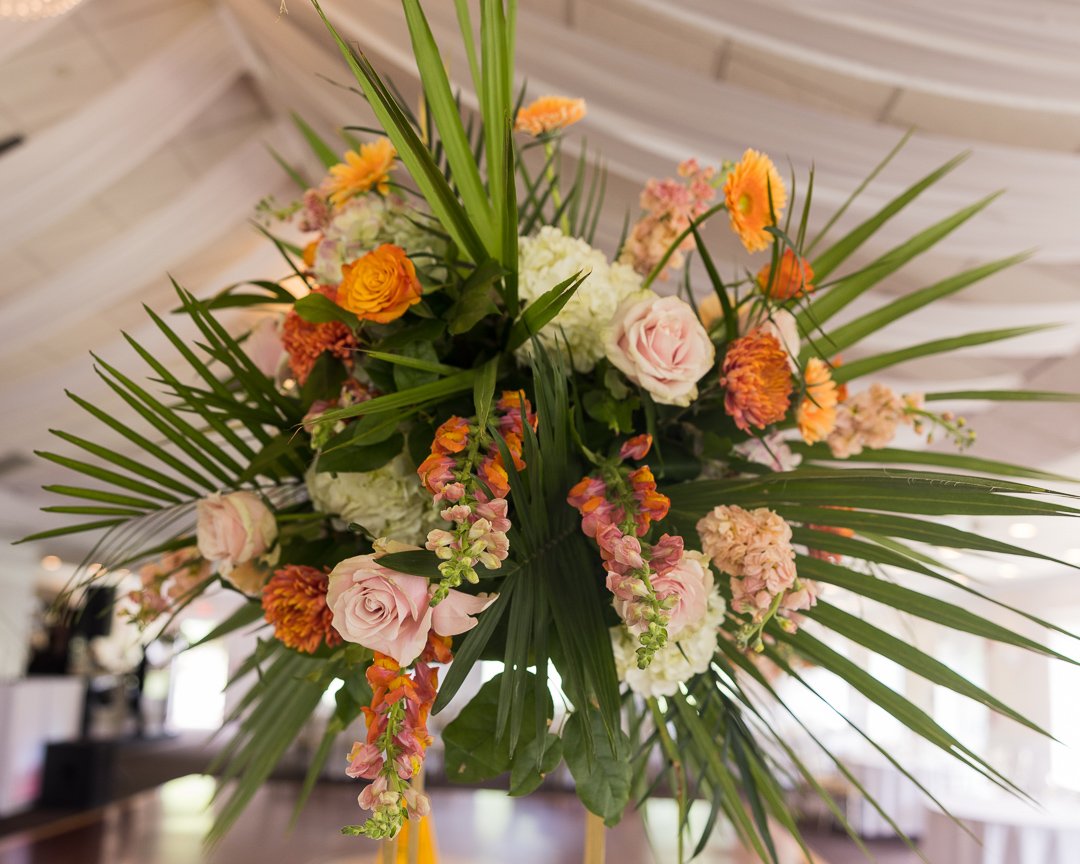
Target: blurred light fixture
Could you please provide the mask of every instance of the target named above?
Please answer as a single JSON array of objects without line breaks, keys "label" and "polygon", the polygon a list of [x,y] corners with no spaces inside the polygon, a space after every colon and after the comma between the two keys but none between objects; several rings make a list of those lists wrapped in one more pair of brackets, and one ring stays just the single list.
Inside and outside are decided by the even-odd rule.
[{"label": "blurred light fixture", "polygon": [[1011,537],[1018,539],[1030,539],[1036,536],[1038,532],[1037,526],[1031,523],[1023,522],[1017,522],[1011,524],[1008,529],[1008,532]]},{"label": "blurred light fixture", "polygon": [[62,561],[57,555],[46,555],[41,559],[40,566],[47,571],[56,571],[61,567]]},{"label": "blurred light fixture", "polygon": [[87,570],[87,575],[92,576],[96,575],[103,570],[103,565],[95,562],[88,565]]},{"label": "blurred light fixture", "polygon": [[940,558],[944,560],[957,560],[963,557],[962,553],[955,549],[947,547],[938,547],[937,553]]},{"label": "blurred light fixture", "polygon": [[998,576],[1005,579],[1013,579],[1019,577],[1022,571],[1018,566],[1010,563],[1005,563],[998,566],[997,571]]},{"label": "blurred light fixture", "polygon": [[80,4],[83,0],[0,0],[0,19],[10,19],[27,21],[55,17],[65,14]]},{"label": "blurred light fixture", "polygon": [[1080,548],[1073,547],[1065,550],[1064,557],[1065,561],[1071,564],[1080,566]]}]

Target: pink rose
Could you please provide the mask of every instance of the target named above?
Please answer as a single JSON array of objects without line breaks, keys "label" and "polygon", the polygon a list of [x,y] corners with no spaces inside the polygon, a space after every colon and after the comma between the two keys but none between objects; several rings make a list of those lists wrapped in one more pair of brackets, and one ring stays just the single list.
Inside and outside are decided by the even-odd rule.
[{"label": "pink rose", "polygon": [[659,403],[686,407],[697,397],[697,383],[712,367],[715,357],[715,349],[706,331],[688,304],[677,298],[651,295],[644,298],[630,298],[622,303],[615,313],[606,340],[606,353],[609,360],[633,382],[641,386]]},{"label": "pink rose", "polygon": [[223,575],[228,575],[236,565],[243,564],[265,554],[270,549],[277,537],[277,527],[274,515],[259,495],[250,491],[239,491],[223,495],[213,494],[197,503],[197,544],[200,555],[208,561],[215,562]]},{"label": "pink rose", "polygon": [[344,639],[392,657],[402,666],[408,666],[422,653],[430,630],[442,636],[451,636],[466,632],[477,624],[474,617],[494,601],[495,595],[474,596],[454,590],[434,608],[430,607],[429,583],[426,578],[402,574],[379,565],[375,555],[363,555],[343,560],[330,573],[326,602],[333,612],[332,625]]},{"label": "pink rose", "polygon": [[[690,631],[699,626],[704,619],[708,610],[708,601],[714,587],[714,580],[706,558],[702,553],[686,550],[677,564],[662,575],[652,575],[651,583],[658,597],[662,600],[674,599],[674,605],[670,607],[667,629],[670,638],[675,642],[682,633]],[[618,599],[615,608],[622,614]]]}]

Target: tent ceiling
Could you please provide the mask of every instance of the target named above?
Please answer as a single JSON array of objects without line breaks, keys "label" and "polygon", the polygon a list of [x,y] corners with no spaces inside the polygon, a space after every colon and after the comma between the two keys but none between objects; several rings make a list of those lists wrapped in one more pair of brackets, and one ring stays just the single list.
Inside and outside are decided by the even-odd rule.
[{"label": "tent ceiling", "polygon": [[[1057,320],[1068,325],[1043,337],[961,354],[947,364],[913,362],[890,373],[889,383],[909,389],[1025,386],[1070,390],[1080,372],[1080,154],[1080,11],[1056,0],[911,2],[761,0],[521,0],[519,61],[534,90],[585,95],[591,112],[578,133],[605,151],[611,172],[608,216],[599,235],[613,240],[645,177],[666,174],[687,154],[718,162],[756,145],[802,172],[814,162],[822,211],[839,203],[910,125],[919,129],[909,146],[851,214],[856,219],[957,152],[973,150],[970,161],[883,234],[877,252],[992,190],[1007,186],[1011,193],[925,258],[891,278],[885,290],[902,294],[985,259],[1040,246],[1035,259],[874,338],[867,347],[880,350],[957,331]],[[65,386],[106,405],[110,396],[93,376],[86,353],[92,349],[114,360],[126,356],[118,328],[158,345],[140,313],[141,302],[169,309],[168,270],[200,294],[241,278],[284,275],[246,223],[259,196],[288,188],[261,145],[268,141],[294,159],[303,151],[283,120],[291,108],[328,133],[341,122],[364,122],[366,109],[355,96],[320,77],[343,81],[347,75],[306,0],[288,0],[288,15],[279,14],[279,0],[90,0],[59,21],[0,25],[0,139],[20,133],[26,141],[0,156],[0,192],[10,205],[0,216],[0,392],[19,420],[5,425],[0,445],[0,502],[10,536],[41,526],[39,484],[57,481],[57,472],[29,455],[46,444],[45,427],[77,427],[83,418],[61,394]],[[1059,406],[981,407],[984,456],[1020,458],[1080,473],[1075,412]],[[325,0],[324,8],[410,95],[416,91],[397,0]],[[446,36],[448,67],[472,105],[450,3],[427,3],[434,30]]]}]

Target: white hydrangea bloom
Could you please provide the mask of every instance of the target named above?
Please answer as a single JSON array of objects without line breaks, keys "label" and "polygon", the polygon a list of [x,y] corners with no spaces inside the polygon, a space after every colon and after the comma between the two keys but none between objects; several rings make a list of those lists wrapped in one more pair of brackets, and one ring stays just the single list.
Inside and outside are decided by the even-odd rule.
[{"label": "white hydrangea bloom", "polygon": [[[609,262],[605,255],[579,238],[567,237],[557,227],[543,226],[536,236],[519,238],[519,295],[525,302],[532,302],[560,283],[580,272],[590,273],[564,308],[537,336],[546,349],[558,350],[562,342],[561,330],[570,346],[575,367],[580,372],[589,372],[605,353],[604,341],[607,327],[620,303],[629,296],[641,290],[642,278],[630,265]],[[532,347],[527,343],[518,352],[519,358],[528,358]]]},{"label": "white hydrangea bloom", "polygon": [[316,472],[314,464],[307,472],[305,480],[311,502],[318,511],[337,517],[345,525],[356,523],[373,537],[388,536],[406,543],[423,544],[429,530],[439,523],[438,512],[403,453],[384,466],[371,472]]},{"label": "white hydrangea bloom", "polygon": [[624,625],[610,629],[617,673],[621,681],[625,681],[633,692],[645,697],[670,696],[675,694],[680,684],[707,670],[716,649],[719,627],[724,617],[726,606],[722,597],[716,591],[710,596],[707,613],[697,628],[684,632],[676,642],[670,642],[656,653],[648,667],[643,670],[637,667],[637,639]]},{"label": "white hydrangea bloom", "polygon": [[316,249],[313,269],[316,277],[323,284],[338,284],[342,277],[341,266],[353,261],[382,244],[391,243],[399,246],[411,254],[418,252],[434,252],[438,241],[435,236],[421,228],[409,218],[409,211],[398,198],[370,194],[355,198],[333,217]]}]

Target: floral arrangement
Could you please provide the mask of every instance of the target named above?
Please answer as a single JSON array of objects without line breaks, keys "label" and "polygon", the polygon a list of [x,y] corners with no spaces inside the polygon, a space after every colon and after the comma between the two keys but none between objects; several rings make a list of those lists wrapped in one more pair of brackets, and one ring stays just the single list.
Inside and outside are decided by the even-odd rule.
[{"label": "floral arrangement", "polygon": [[[767,155],[753,150],[718,166],[687,159],[670,178],[648,181],[624,238],[608,252],[592,245],[603,199],[603,170],[581,163],[564,172],[563,131],[586,116],[584,101],[553,96],[513,100],[513,21],[500,0],[482,0],[481,49],[474,45],[467,3],[458,3],[481,115],[464,121],[418,0],[403,0],[425,93],[419,113],[402,104],[364,57],[337,42],[386,134],[363,142],[347,133],[344,157],[300,122],[326,176],[299,183],[295,202],[261,206],[266,232],[281,250],[286,278],[254,281],[201,301],[177,286],[182,309],[202,335],[197,350],[154,314],[188,371],[132,344],[168,394],[160,399],[105,362],[99,373],[156,434],[152,436],[73,396],[97,420],[127,438],[140,459],[59,432],[98,462],[44,455],[107,486],[56,490],[93,503],[52,509],[95,517],[54,531],[105,530],[91,558],[106,563],[92,578],[142,562],[142,587],[127,598],[132,619],[150,628],[206,590],[239,591],[247,602],[212,635],[261,625],[258,648],[236,678],[260,670],[236,712],[238,732],[219,769],[233,784],[210,837],[225,832],[334,684],[337,705],[310,771],[308,789],[328,758],[343,759],[347,775],[367,781],[358,798],[364,816],[345,832],[388,841],[431,808],[420,784],[433,714],[454,703],[459,712],[443,733],[447,777],[469,783],[504,776],[511,794],[527,794],[564,761],[586,808],[610,826],[654,789],[654,753],[685,818],[692,797],[710,801],[714,819],[723,814],[763,860],[774,860],[771,823],[798,834],[780,779],[792,772],[842,813],[769,720],[776,674],[796,676],[807,662],[828,669],[970,768],[1012,789],[1008,780],[905,699],[858,668],[821,638],[828,630],[1017,719],[1016,713],[915,647],[828,602],[831,593],[852,592],[936,622],[1047,655],[1050,649],[957,605],[883,577],[884,565],[964,588],[933,557],[934,546],[1035,555],[948,525],[946,514],[1076,514],[1022,479],[1044,480],[1044,473],[957,453],[898,447],[897,431],[943,435],[964,449],[974,438],[961,418],[931,409],[939,400],[1072,398],[1066,393],[897,393],[867,377],[906,360],[1022,334],[1026,329],[975,333],[883,354],[860,352],[862,341],[893,321],[1016,262],[1017,256],[972,269],[836,326],[833,319],[851,302],[980,211],[987,201],[963,210],[861,268],[844,267],[885,222],[954,167],[938,168],[868,220],[827,244],[839,213],[811,236],[812,175],[801,198]],[[724,278],[701,233],[709,219],[725,221],[747,253]],[[454,696],[479,659],[501,659],[504,670],[464,706]],[[229,333],[214,314],[229,307],[257,310],[241,333]],[[365,731],[346,756],[332,745],[360,717]],[[568,706],[566,721],[552,725],[554,698]]]}]

